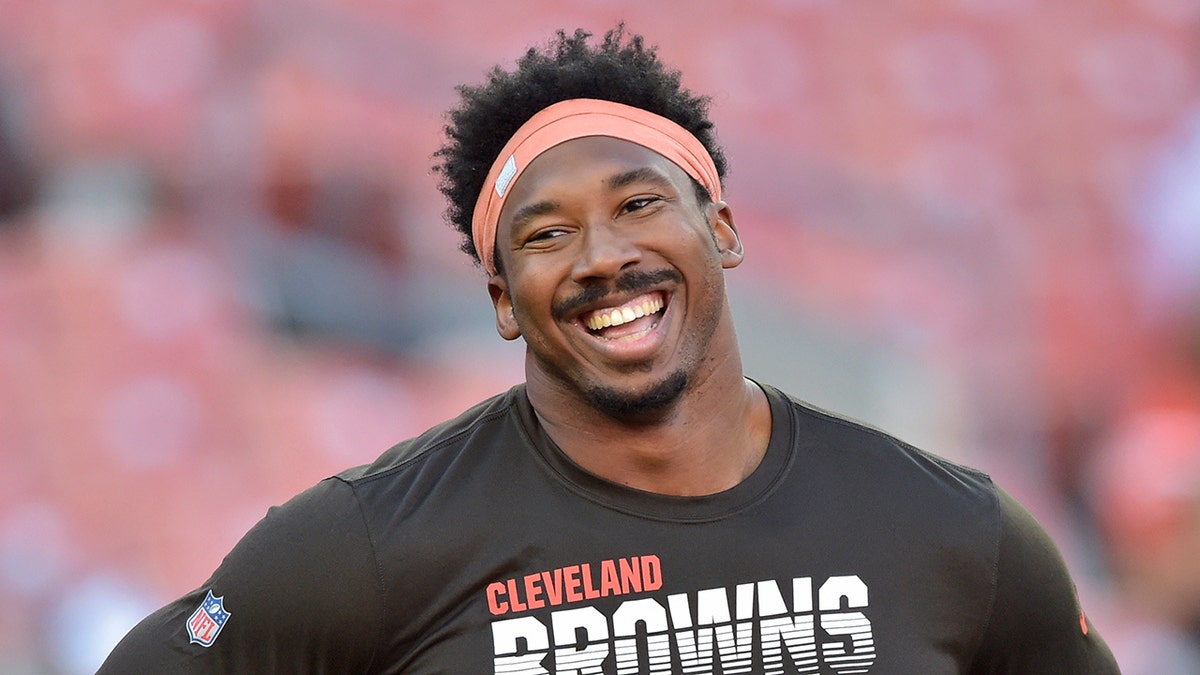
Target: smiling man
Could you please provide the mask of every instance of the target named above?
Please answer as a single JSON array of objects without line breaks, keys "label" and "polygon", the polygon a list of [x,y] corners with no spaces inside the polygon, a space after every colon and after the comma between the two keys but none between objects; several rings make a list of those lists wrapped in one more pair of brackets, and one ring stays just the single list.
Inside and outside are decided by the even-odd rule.
[{"label": "smiling man", "polygon": [[[573,99],[546,107],[508,144],[533,156],[526,166],[510,171],[512,184],[501,199],[491,177],[473,218],[482,258],[496,264],[489,284],[501,336],[527,340],[526,393],[544,429],[572,460],[595,475],[647,491],[681,495],[706,495],[737,485],[760,461],[770,434],[770,411],[764,391],[743,377],[722,271],[742,262],[742,250],[728,205],[698,195],[694,180],[680,165],[654,150],[618,137],[590,135],[598,125],[613,134],[655,131],[644,143],[680,144],[698,164],[708,152],[681,127],[636,108],[596,99]],[[720,192],[714,166],[702,175],[704,194]]]},{"label": "smiling man", "polygon": [[814,408],[744,375],[723,276],[744,259],[733,211],[722,198],[723,156],[715,144],[704,98],[690,94],[642,41],[615,30],[593,48],[586,33],[563,34],[545,51],[530,50],[510,73],[495,69],[481,87],[463,87],[438,158],[451,221],[464,236],[464,247],[486,270],[499,335],[525,341],[527,381],[361,466],[334,476],[268,513],[201,587],[145,619],[115,650],[102,672],[282,672],[579,674],[636,673],[1108,674],[1118,667],[1081,610],[1063,560],[1039,524],[984,474],[943,460],[870,428]]}]

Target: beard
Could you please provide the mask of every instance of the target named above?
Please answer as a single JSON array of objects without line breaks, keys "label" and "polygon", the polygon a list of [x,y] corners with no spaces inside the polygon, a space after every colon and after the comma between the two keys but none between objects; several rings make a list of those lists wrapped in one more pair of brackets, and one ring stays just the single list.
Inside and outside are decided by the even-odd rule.
[{"label": "beard", "polygon": [[[711,314],[702,312],[702,318],[688,333],[680,362],[663,377],[646,388],[632,389],[615,387],[592,380],[571,366],[536,348],[536,342],[528,342],[530,356],[540,363],[540,370],[578,394],[598,412],[616,421],[635,424],[664,419],[682,398],[703,366],[709,343],[716,332],[719,321],[719,307],[714,305]],[[682,281],[681,274],[672,268],[650,272],[636,271],[628,272],[612,282],[611,289],[601,284],[587,287],[572,297],[555,304],[551,309],[552,316],[561,321],[582,306],[595,302],[615,292],[641,293],[651,290],[655,285],[669,281]],[[649,371],[654,366],[650,363],[625,366],[626,372]],[[708,294],[720,296],[723,289],[708,287]]]},{"label": "beard", "polygon": [[614,419],[625,421],[638,420],[661,416],[665,412],[671,409],[686,389],[690,379],[689,374],[683,369],[672,372],[647,390],[636,394],[601,385],[593,385],[585,389],[585,395],[596,410]]}]

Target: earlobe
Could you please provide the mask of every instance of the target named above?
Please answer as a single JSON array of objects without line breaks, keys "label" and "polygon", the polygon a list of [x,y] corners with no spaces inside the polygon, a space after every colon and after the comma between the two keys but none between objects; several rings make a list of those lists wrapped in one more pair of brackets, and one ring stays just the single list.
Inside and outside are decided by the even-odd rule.
[{"label": "earlobe", "polygon": [[709,219],[715,241],[721,254],[722,265],[726,270],[739,266],[744,258],[744,249],[733,218],[732,211],[726,202],[714,202],[709,205]]},{"label": "earlobe", "polygon": [[507,290],[507,284],[501,275],[497,274],[488,281],[488,290],[495,308],[497,330],[500,336],[506,340],[514,340],[521,336],[521,332],[515,317],[515,313],[510,294]]}]

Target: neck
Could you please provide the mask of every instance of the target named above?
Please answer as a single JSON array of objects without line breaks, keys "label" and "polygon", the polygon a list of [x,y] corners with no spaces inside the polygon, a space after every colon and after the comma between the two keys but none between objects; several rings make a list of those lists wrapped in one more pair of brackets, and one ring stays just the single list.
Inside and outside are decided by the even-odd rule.
[{"label": "neck", "polygon": [[671,406],[653,415],[630,419],[617,419],[596,409],[578,392],[548,378],[536,368],[527,367],[528,384],[527,389],[532,406],[548,435],[570,458],[586,470],[612,482],[655,493],[683,496],[712,494],[735,486],[756,469],[766,450],[771,428],[769,405],[761,388],[744,378],[738,353],[734,349],[729,356],[706,365]]}]

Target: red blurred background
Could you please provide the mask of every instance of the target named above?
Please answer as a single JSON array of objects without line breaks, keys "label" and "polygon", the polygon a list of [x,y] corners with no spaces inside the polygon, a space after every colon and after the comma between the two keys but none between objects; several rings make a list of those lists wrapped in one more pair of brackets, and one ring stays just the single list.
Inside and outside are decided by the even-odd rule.
[{"label": "red blurred background", "polygon": [[91,673],[125,629],[160,603],[201,583],[237,539],[271,505],[521,380],[521,348],[495,336],[482,276],[458,250],[429,166],[455,89],[565,28],[602,33],[622,19],[684,73],[684,85],[713,96],[712,112],[731,163],[727,194],[748,249],[747,263],[729,276],[749,373],[815,403],[859,417],[939,454],[986,469],[1027,504],[1061,543],[1090,614],[1130,674],[1200,673],[1200,103],[1200,2],[1193,0],[930,0],[922,2],[541,0],[532,2],[180,0],[0,0],[0,604],[0,672]]}]

